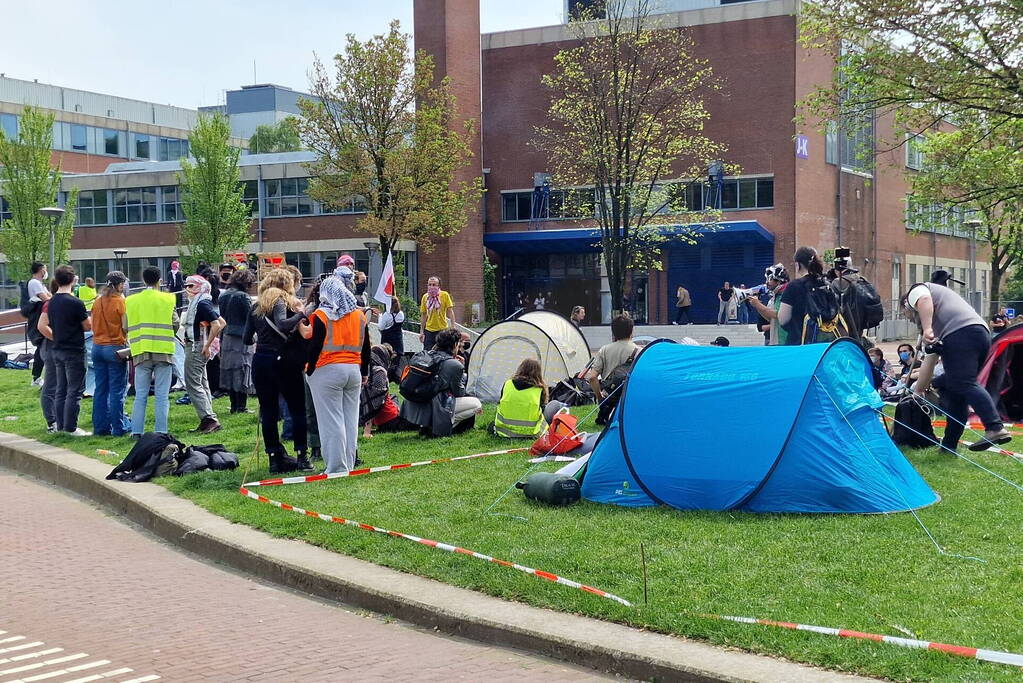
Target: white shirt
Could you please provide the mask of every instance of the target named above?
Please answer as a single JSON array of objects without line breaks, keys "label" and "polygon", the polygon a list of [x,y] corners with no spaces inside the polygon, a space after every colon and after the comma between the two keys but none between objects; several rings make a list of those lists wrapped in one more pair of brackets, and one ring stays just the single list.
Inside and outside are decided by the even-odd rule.
[{"label": "white shirt", "polygon": [[538,310],[544,310],[545,304],[545,298],[539,297],[534,300],[534,307]]},{"label": "white shirt", "polygon": [[381,314],[378,324],[378,330],[383,331],[389,329],[395,324],[402,324],[405,319],[405,315],[403,311],[399,311],[396,315],[389,312],[389,311]]},{"label": "white shirt", "polygon": [[915,311],[917,303],[921,298],[926,297],[930,298],[931,296],[929,289],[923,285],[917,285],[910,290],[907,296],[907,302]]},{"label": "white shirt", "polygon": [[27,291],[31,301],[36,302],[41,301],[38,295],[47,291],[46,285],[40,280],[36,278],[31,278],[27,284]]}]

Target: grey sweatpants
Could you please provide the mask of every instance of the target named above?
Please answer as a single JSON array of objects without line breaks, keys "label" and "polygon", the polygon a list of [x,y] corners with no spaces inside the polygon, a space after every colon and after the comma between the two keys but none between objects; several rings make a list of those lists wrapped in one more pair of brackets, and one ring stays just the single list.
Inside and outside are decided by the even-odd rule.
[{"label": "grey sweatpants", "polygon": [[361,387],[360,365],[349,363],[330,363],[317,368],[308,379],[316,414],[322,455],[327,473],[345,472],[354,469],[357,447],[359,410]]},{"label": "grey sweatpants", "polygon": [[200,420],[207,418],[218,419],[212,408],[212,397],[206,370],[208,360],[202,353],[201,348],[194,351],[191,342],[186,342],[185,347],[184,377],[187,394]]}]

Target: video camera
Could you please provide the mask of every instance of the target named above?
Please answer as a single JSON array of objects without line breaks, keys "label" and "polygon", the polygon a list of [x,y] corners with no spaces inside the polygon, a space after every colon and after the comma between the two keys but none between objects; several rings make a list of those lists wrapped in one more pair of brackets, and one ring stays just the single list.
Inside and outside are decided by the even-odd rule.
[{"label": "video camera", "polygon": [[852,267],[851,249],[846,247],[835,247],[835,257],[832,265],[832,269],[827,274],[829,281],[846,275],[859,273],[859,271]]}]

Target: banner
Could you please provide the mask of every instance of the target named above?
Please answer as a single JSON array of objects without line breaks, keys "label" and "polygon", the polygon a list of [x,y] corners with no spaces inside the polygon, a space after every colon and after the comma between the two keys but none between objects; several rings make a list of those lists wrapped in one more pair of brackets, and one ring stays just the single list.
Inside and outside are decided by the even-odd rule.
[{"label": "banner", "polygon": [[376,291],[373,298],[389,308],[391,303],[391,299],[395,294],[395,281],[393,261],[393,252],[389,252],[378,283]]}]

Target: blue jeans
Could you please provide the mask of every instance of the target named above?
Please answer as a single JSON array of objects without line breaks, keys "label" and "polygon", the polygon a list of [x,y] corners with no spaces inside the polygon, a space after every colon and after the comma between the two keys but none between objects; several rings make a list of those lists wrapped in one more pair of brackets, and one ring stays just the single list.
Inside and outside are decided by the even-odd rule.
[{"label": "blue jeans", "polygon": [[93,346],[93,333],[88,331],[85,334],[85,355],[86,373],[84,383],[84,395],[92,397],[95,393],[95,376],[93,356],[92,352]]},{"label": "blue jeans", "polygon": [[117,359],[116,352],[124,346],[94,344],[92,351],[92,360],[95,377],[95,392],[93,401],[92,418],[94,434],[121,436],[130,429],[130,423],[124,412],[125,395],[128,377],[128,363]]},{"label": "blue jeans", "polygon": [[172,363],[146,361],[135,366],[135,401],[132,414],[131,429],[132,434],[139,435],[145,433],[146,413],[147,405],[151,383],[155,382],[154,392],[155,404],[155,424],[154,431],[168,434],[169,401],[169,392],[173,369]]}]

